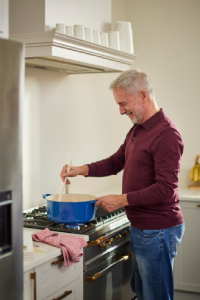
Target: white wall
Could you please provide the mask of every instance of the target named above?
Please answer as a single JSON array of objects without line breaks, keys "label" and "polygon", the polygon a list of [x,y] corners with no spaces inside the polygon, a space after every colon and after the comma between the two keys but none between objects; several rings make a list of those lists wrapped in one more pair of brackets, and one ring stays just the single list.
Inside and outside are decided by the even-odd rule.
[{"label": "white wall", "polygon": [[[70,159],[73,158],[73,165],[80,165],[108,157],[114,153],[124,141],[127,131],[131,128],[132,124],[128,118],[120,115],[116,104],[109,87],[110,82],[116,78],[118,74],[66,75],[49,71],[26,68],[24,112],[24,141],[23,145],[24,159],[23,163],[24,209],[38,205],[44,202],[42,199],[42,193],[59,193],[61,188],[62,182],[59,176],[62,166],[69,163]],[[72,178],[69,193],[90,193],[117,184],[121,184],[121,173],[119,175],[100,179],[79,177],[80,178]]]},{"label": "white wall", "polygon": [[[94,161],[108,156],[118,149],[119,145],[123,142],[127,132],[132,125],[126,116],[120,116],[118,110],[111,93],[108,89],[110,83],[119,74],[72,75],[68,76],[50,71],[31,69],[26,68],[24,112],[24,174],[24,209],[43,203],[42,193],[59,193],[62,183],[59,177],[60,170],[64,164],[69,162],[72,156],[74,166]],[[198,16],[200,8],[200,0],[171,0],[167,1],[155,0],[148,1],[134,0],[112,0],[112,13],[113,25],[117,19],[131,21],[133,29],[135,54],[139,56],[135,61],[132,68],[139,68],[147,73],[152,80],[158,104],[179,127],[185,143],[185,149],[181,167],[188,179],[189,168],[193,165],[196,154],[200,154],[200,141],[198,132],[200,103],[198,95],[200,61],[199,56],[200,40],[199,36],[200,20]],[[75,193],[91,193],[96,190],[121,182],[121,174],[112,177],[99,179],[91,178],[73,178],[69,191]],[[85,10],[83,14],[87,15]]]},{"label": "white wall", "polygon": [[97,30],[106,31],[110,30],[111,26],[111,0],[83,0],[36,0],[32,1],[22,0],[9,0],[9,12],[10,34],[26,33],[35,32],[40,32],[54,30],[56,26],[56,23],[63,23],[66,25],[83,25],[86,27],[90,27]]},{"label": "white wall", "polygon": [[200,78],[199,72],[200,68],[200,58],[199,54],[200,46],[200,0],[170,0],[166,1],[160,0],[143,1],[139,0],[112,0],[112,28],[115,22],[121,18],[132,23],[135,53],[138,57],[135,62],[132,68],[138,68],[149,75],[153,84],[157,101],[159,107],[163,107],[168,116],[177,124],[182,134],[185,145],[181,168],[187,172],[187,177],[190,169],[194,163],[197,154],[200,154],[199,122],[200,118],[199,114],[200,108],[199,86]]},{"label": "white wall", "polygon": [[111,29],[111,0],[83,0],[85,1],[77,0],[46,0],[45,20],[46,30],[53,29],[56,23],[63,23],[71,26],[76,25],[83,25],[86,27],[90,27],[95,30],[107,31]]},{"label": "white wall", "polygon": [[9,36],[9,1],[7,0],[0,0],[0,38],[6,38],[6,40]]},{"label": "white wall", "polygon": [[[132,125],[127,121],[120,126],[121,120],[115,119],[119,116],[115,106],[115,116],[112,116],[114,101],[108,88],[110,81],[117,76],[113,75],[79,75],[69,76],[47,71],[30,69],[26,69],[24,112],[23,153],[23,183],[24,209],[38,205],[44,202],[42,198],[42,193],[59,193],[62,183],[59,176],[62,166],[67,163],[73,158],[73,165],[82,164],[100,159],[112,154],[123,142],[126,131]],[[34,32],[54,29],[56,23],[63,23],[67,25],[82,24],[87,27],[107,32],[111,27],[111,0],[83,0],[37,0],[33,3],[22,0],[16,1],[10,0],[10,34],[24,32]],[[81,193],[90,193],[94,191],[119,182],[121,185],[121,174],[107,179],[87,179],[82,177],[73,180],[68,192]],[[116,135],[112,134],[116,125]]]}]

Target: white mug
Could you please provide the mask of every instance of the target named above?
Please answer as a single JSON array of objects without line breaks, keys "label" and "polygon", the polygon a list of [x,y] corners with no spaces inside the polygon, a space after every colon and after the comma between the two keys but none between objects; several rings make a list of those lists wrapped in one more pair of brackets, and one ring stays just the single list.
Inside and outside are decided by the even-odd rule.
[{"label": "white mug", "polygon": [[100,44],[100,31],[98,30],[92,30],[93,40],[94,43],[99,44]]},{"label": "white mug", "polygon": [[109,31],[108,33],[109,47],[114,48],[112,49],[120,50],[119,34],[119,32],[117,31]]},{"label": "white mug", "polygon": [[85,40],[91,42],[93,42],[92,29],[90,28],[84,28],[85,34]]},{"label": "white mug", "polygon": [[67,36],[68,35],[69,35],[73,36],[74,34],[73,26],[65,26]]},{"label": "white mug", "polygon": [[118,21],[116,23],[116,30],[119,31],[120,43],[120,50],[126,52],[134,54],[133,45],[133,35],[132,31],[131,24],[130,22]]},{"label": "white mug", "polygon": [[77,38],[85,39],[85,35],[84,26],[82,25],[74,25],[74,36],[79,37]]},{"label": "white mug", "polygon": [[65,24],[57,23],[56,26],[56,31],[60,32],[64,34],[65,34]]},{"label": "white mug", "polygon": [[108,47],[108,33],[104,32],[102,32],[101,31],[100,36],[101,45],[104,46]]}]

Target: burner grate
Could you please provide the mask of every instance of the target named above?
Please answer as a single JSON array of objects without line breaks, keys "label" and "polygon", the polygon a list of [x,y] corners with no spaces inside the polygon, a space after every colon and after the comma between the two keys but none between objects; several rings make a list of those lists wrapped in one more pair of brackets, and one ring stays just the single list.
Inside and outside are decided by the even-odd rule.
[{"label": "burner grate", "polygon": [[40,229],[50,228],[48,229],[52,231],[57,231],[69,233],[85,234],[95,229],[104,224],[104,225],[108,224],[111,220],[116,218],[119,215],[123,215],[124,211],[124,209],[122,208],[114,212],[110,213],[101,207],[98,206],[96,209],[96,217],[91,221],[78,226],[78,227],[73,228],[67,227],[67,224],[62,224],[53,222],[48,219],[46,210],[46,206],[40,206],[42,207],[35,208],[31,211],[24,214],[24,227]]},{"label": "burner grate", "polygon": [[96,216],[99,217],[110,217],[115,216],[121,213],[125,212],[123,208],[121,208],[111,213],[106,210],[103,208],[99,206],[98,206],[96,210]]}]

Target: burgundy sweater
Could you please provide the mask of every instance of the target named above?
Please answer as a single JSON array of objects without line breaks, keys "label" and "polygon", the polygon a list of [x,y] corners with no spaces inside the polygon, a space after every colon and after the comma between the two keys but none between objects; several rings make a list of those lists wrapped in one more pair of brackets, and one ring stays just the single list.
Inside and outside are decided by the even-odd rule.
[{"label": "burgundy sweater", "polygon": [[162,229],[172,227],[180,224],[184,222],[179,204],[178,183],[178,174],[180,170],[180,163],[184,145],[179,131],[176,125],[167,117],[162,109],[145,122],[141,124],[135,124],[128,133],[124,142],[115,154],[106,159],[94,163],[88,164],[89,170],[88,176],[97,177],[107,176],[116,174],[124,169],[123,178],[122,194],[127,194],[127,198],[129,205],[124,207],[128,218],[132,226],[139,229]]}]

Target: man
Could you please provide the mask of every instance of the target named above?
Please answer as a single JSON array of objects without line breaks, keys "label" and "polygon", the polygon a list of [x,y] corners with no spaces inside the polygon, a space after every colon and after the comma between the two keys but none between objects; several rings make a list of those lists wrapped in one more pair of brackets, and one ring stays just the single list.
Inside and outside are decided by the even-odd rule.
[{"label": "man", "polygon": [[131,240],[134,265],[133,276],[131,282],[132,289],[137,295],[137,300],[174,300],[173,275],[173,264],[177,251],[177,247],[181,240],[184,232],[184,220],[179,206],[178,185],[178,174],[180,170],[180,162],[183,151],[183,143],[180,132],[176,126],[156,104],[152,86],[146,74],[135,70],[130,70],[122,73],[110,86],[121,115],[126,114],[134,124],[128,133],[124,142],[116,153],[106,159],[90,164],[78,167],[71,167],[70,171],[66,173],[67,165],[64,166],[61,172],[61,178],[72,177],[79,175],[98,177],[113,175],[124,169],[122,195],[110,195],[98,198],[97,205],[111,212],[123,206],[131,223]]}]

